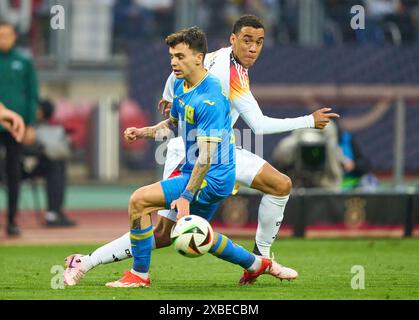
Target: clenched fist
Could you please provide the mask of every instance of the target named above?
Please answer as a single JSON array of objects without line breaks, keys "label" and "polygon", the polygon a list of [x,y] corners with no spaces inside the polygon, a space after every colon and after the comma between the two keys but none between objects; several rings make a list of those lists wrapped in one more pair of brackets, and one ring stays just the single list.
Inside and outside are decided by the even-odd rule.
[{"label": "clenched fist", "polygon": [[145,138],[146,136],[145,128],[128,127],[124,132],[124,136],[125,140],[129,143],[133,143],[134,142],[138,139]]}]

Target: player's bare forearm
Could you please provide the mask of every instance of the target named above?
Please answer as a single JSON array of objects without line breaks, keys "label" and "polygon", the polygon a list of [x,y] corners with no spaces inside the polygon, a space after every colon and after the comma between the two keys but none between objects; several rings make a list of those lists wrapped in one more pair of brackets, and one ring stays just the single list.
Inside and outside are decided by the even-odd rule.
[{"label": "player's bare forearm", "polygon": [[171,119],[167,119],[161,122],[154,126],[141,128],[137,128],[133,127],[127,128],[124,132],[124,137],[130,144],[138,139],[155,139],[158,137],[163,137],[171,135],[171,130],[175,128],[177,119],[171,118]]},{"label": "player's bare forearm", "polygon": [[185,189],[188,190],[194,194],[198,191],[211,165],[212,159],[217,146],[217,142],[202,141],[198,141],[199,155],[194,167],[189,181]]},{"label": "player's bare forearm", "polygon": [[199,155],[197,160],[192,171],[191,176],[185,190],[179,198],[171,203],[171,209],[177,209],[177,219],[179,219],[190,214],[190,203],[193,199],[193,195],[199,190],[210,167],[217,143],[206,141],[198,141]]},{"label": "player's bare forearm", "polygon": [[190,179],[186,188],[188,190],[194,194],[198,191],[210,167],[210,164],[200,164],[198,161],[195,165],[191,175]]},{"label": "player's bare forearm", "polygon": [[145,130],[145,138],[151,139],[155,139],[156,137],[163,136],[167,136],[175,127],[175,119],[174,121],[172,117],[171,119],[167,119],[162,121],[154,126],[144,128]]}]

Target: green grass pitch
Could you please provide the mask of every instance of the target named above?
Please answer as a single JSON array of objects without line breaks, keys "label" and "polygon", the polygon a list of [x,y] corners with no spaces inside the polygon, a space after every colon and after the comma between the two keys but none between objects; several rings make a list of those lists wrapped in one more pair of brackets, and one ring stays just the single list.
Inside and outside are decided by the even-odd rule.
[{"label": "green grass pitch", "polygon": [[[208,254],[200,258],[192,259],[183,257],[170,248],[153,251],[151,269],[152,288],[105,288],[105,283],[119,278],[125,270],[130,269],[131,260],[96,267],[76,286],[63,289],[51,289],[51,283],[55,283],[51,269],[54,265],[63,265],[64,258],[71,253],[88,253],[96,247],[83,245],[23,246],[0,246],[0,299],[161,299],[215,299],[219,300],[228,299],[240,300],[256,299],[260,300],[273,299],[419,299],[419,239],[351,240],[278,239],[273,248],[277,259],[299,271],[300,277],[294,282],[285,281],[281,282],[268,275],[261,276],[254,285],[241,287],[237,283],[242,271],[240,267],[222,261]],[[365,289],[354,290],[351,286],[352,277],[361,275],[350,271],[353,265],[363,266],[365,273]],[[239,243],[248,249],[252,248],[253,241],[239,241]]]}]

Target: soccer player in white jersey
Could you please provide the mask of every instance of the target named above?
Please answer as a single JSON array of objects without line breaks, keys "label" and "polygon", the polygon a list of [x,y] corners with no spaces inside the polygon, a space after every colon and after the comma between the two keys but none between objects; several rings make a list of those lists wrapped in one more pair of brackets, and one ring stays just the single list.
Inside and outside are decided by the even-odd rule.
[{"label": "soccer player in white jersey", "polygon": [[[248,126],[257,134],[274,134],[302,128],[315,128],[322,129],[329,123],[329,118],[338,117],[336,113],[329,113],[331,108],[322,108],[309,115],[296,118],[279,119],[264,116],[257,102],[250,91],[248,70],[257,60],[262,50],[265,32],[264,27],[259,18],[253,15],[244,15],[235,22],[230,39],[231,46],[208,54],[204,63],[206,68],[220,79],[225,92],[229,94],[232,112],[232,125],[241,116]],[[269,257],[272,244],[277,235],[284,216],[284,210],[290,194],[292,185],[290,178],[278,171],[264,159],[244,149],[238,148],[236,152],[236,184],[261,191],[263,195],[258,212],[258,225],[253,253],[259,255]],[[97,249],[89,255],[74,254],[66,259],[67,268],[64,275],[68,284],[76,284],[89,270],[98,265],[122,260],[131,257],[129,232],[119,238]],[[176,220],[176,213],[168,210],[162,210],[158,212],[159,219],[154,231],[154,247],[158,248],[170,245],[170,231]],[[168,149],[163,178],[176,175],[184,156],[184,147],[181,138],[173,138],[167,145]],[[169,110],[173,97],[173,84],[175,77],[172,73],[167,81],[160,106],[165,114]],[[294,279],[297,274],[293,269],[284,267],[284,279]],[[241,283],[246,283],[246,271],[241,279]],[[68,267],[68,261],[73,261],[72,268]]]}]

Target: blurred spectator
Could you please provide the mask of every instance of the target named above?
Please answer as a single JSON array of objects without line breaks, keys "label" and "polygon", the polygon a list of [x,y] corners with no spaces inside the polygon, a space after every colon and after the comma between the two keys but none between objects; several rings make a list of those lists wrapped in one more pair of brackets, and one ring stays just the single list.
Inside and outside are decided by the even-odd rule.
[{"label": "blurred spectator", "polygon": [[399,10],[401,4],[399,0],[364,0],[365,12],[365,30],[356,30],[357,40],[361,43],[371,42],[380,43],[385,43],[384,16],[390,15],[395,16]]},{"label": "blurred spectator", "polygon": [[36,0],[17,1],[15,0],[2,0],[0,3],[0,20],[6,20],[10,23],[15,27],[15,32],[20,35],[20,39],[26,37],[30,29],[31,19],[32,6],[32,2],[36,2]]},{"label": "blurred spectator", "polygon": [[41,0],[32,0],[32,15],[30,35],[30,43],[31,49],[35,57],[42,56],[48,56],[51,52],[51,30],[50,21],[51,17],[50,15],[51,5],[49,1]]},{"label": "blurred spectator", "polygon": [[291,178],[295,187],[311,188],[316,187],[336,189],[340,188],[343,176],[343,171],[341,166],[342,158],[342,154],[338,144],[338,134],[336,125],[331,121],[323,130],[311,129],[304,129],[296,130],[279,142],[273,153],[273,164],[282,172]]},{"label": "blurred spectator", "polygon": [[370,172],[370,161],[366,158],[353,135],[348,131],[342,130],[338,125],[339,139],[339,146],[341,149],[343,157],[342,162],[344,173],[342,184],[343,189],[348,189],[360,187],[372,187],[371,183],[376,184]]},{"label": "blurred spectator", "polygon": [[37,113],[37,121],[34,127],[34,143],[24,147],[24,155],[32,160],[30,168],[23,162],[23,179],[41,177],[46,179],[47,203],[47,211],[45,217],[45,222],[47,226],[60,226],[65,227],[74,226],[75,222],[67,218],[63,210],[63,205],[65,196],[66,180],[66,161],[69,159],[71,152],[70,142],[66,135],[64,128],[59,125],[50,124],[54,111],[54,105],[48,100],[41,101]]},{"label": "blurred spectator", "polygon": [[262,21],[264,21],[265,31],[265,41],[268,45],[273,43],[278,37],[279,29],[278,31],[279,12],[279,0],[247,0],[245,7],[245,13],[253,14],[261,18]]},{"label": "blurred spectator", "polygon": [[[352,41],[356,41],[360,43],[378,43],[391,42],[394,44],[412,42],[417,40],[418,23],[416,15],[419,14],[419,1],[415,0],[365,0],[361,1],[353,0],[325,0],[325,8],[327,17],[327,22],[326,43],[336,43]],[[351,26],[351,20],[353,15],[350,11],[354,5],[362,5],[365,9],[365,29],[352,30]]]},{"label": "blurred spectator", "polygon": [[115,38],[114,46],[115,44],[114,52],[124,52],[130,42],[145,41],[150,41],[152,36],[153,24],[152,18],[150,10],[143,8],[134,0],[119,0],[114,2],[113,13],[113,25],[114,29],[113,33]]},{"label": "blurred spectator", "polygon": [[174,26],[174,0],[136,0],[139,6],[144,10],[150,10],[153,21],[152,24],[154,38],[164,38],[173,32]]},{"label": "blurred spectator", "polygon": [[351,11],[352,6],[361,4],[356,0],[325,0],[325,11],[327,18],[326,26],[327,30],[326,38],[326,43],[334,44],[346,41],[355,41],[355,33],[351,26],[351,20],[352,16]]},{"label": "blurred spectator", "polygon": [[267,43],[271,43],[278,37],[279,5],[279,0],[210,0],[206,1],[202,1],[202,6],[198,9],[199,20],[210,39],[223,39],[228,38],[231,32],[230,28],[239,17],[244,14],[253,14],[258,16],[263,20],[267,31],[265,40]]},{"label": "blurred spectator", "polygon": [[200,20],[204,20],[204,29],[207,34],[209,39],[223,39],[228,38],[231,32],[230,28],[237,19],[242,14],[243,10],[243,0],[210,0],[208,1],[203,1],[202,4],[201,11],[199,12],[200,16]]},{"label": "blurred spectator", "polygon": [[358,41],[362,43],[367,42],[371,42],[382,43],[386,41],[386,38],[390,38],[394,44],[398,44],[416,41],[416,31],[415,27],[411,1],[393,0],[364,0],[366,20],[365,30],[357,30],[356,32]]},{"label": "blurred spectator", "polygon": [[165,37],[173,31],[174,27],[174,4],[173,0],[118,0],[114,2],[113,12],[114,40],[114,52],[124,52],[129,43],[139,41],[151,41],[157,38]]},{"label": "blurred spectator", "polygon": [[[0,22],[0,102],[10,109],[21,115],[24,120],[26,125],[30,125],[35,121],[35,117],[38,100],[38,85],[36,71],[30,58],[22,54],[15,49],[15,45],[17,38],[14,26],[7,22]],[[11,236],[19,235],[20,231],[16,223],[16,219],[21,173],[21,168],[22,144],[18,143],[4,128],[0,126],[0,144],[4,145],[6,149],[6,166],[8,198],[8,215],[7,234]]]},{"label": "blurred spectator", "polygon": [[280,5],[281,13],[281,20],[283,21],[283,25],[281,25],[281,29],[286,29],[287,34],[289,42],[298,42],[298,36],[299,14],[299,0],[283,0]]},{"label": "blurred spectator", "polygon": [[51,35],[53,34],[50,24],[51,19],[51,15],[50,11],[53,4],[54,5],[53,1],[47,0],[2,0],[0,3],[0,20],[6,20],[12,23],[15,27],[16,32],[19,36],[17,45],[26,48],[30,48],[31,52],[35,57],[42,56],[47,56],[51,54],[53,49],[54,40]]},{"label": "blurred spectator", "polygon": [[364,0],[364,4],[366,9],[367,14],[370,18],[378,20],[382,19],[385,16],[391,14],[397,14],[401,9],[401,0]]}]

